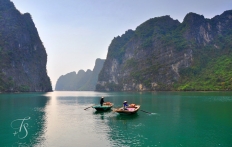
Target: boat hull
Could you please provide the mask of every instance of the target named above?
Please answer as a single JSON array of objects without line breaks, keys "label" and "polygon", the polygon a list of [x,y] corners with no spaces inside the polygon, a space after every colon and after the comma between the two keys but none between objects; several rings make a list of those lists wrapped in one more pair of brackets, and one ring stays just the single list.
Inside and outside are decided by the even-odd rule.
[{"label": "boat hull", "polygon": [[121,115],[130,115],[138,113],[136,112],[138,111],[134,112],[116,112],[119,113]]},{"label": "boat hull", "polygon": [[110,109],[114,106],[112,105],[102,105],[104,106],[98,105],[93,106],[91,107],[94,108],[98,111],[107,111],[112,110]]},{"label": "boat hull", "polygon": [[122,108],[115,109],[114,111],[120,114],[121,115],[129,115],[136,114],[140,108],[140,105],[136,105],[135,108],[128,108],[128,110],[124,110],[122,106]]}]

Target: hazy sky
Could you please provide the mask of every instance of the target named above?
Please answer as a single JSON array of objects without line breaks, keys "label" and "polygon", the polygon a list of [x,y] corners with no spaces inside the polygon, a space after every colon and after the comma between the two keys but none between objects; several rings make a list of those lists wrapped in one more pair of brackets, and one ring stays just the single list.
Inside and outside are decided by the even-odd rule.
[{"label": "hazy sky", "polygon": [[165,15],[169,15],[174,19],[178,19],[181,23],[186,13],[193,12],[203,15],[207,18],[211,18],[222,13],[226,10],[232,10],[232,0],[11,0],[22,14],[28,12],[31,14],[45,48],[48,55],[47,69],[49,77],[51,78],[53,89],[59,76],[66,74],[73,71],[93,69],[95,62],[97,58],[105,59],[107,54],[108,48],[113,38],[117,36],[121,36],[126,30],[131,29],[135,30],[135,28],[148,19]]}]

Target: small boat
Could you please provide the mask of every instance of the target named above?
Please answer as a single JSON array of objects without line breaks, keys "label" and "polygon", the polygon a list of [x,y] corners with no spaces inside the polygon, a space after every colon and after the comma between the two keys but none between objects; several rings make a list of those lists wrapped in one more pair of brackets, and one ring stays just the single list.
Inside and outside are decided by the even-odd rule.
[{"label": "small boat", "polygon": [[124,108],[123,107],[116,109],[114,109],[114,112],[116,112],[120,114],[133,114],[138,113],[136,112],[140,109],[140,105],[136,105],[132,107],[129,106],[126,111],[125,109],[124,111]]},{"label": "small boat", "polygon": [[102,106],[100,105],[95,105],[91,107],[94,108],[98,111],[106,111],[110,110],[113,106],[113,103],[107,102],[105,104],[104,102]]}]

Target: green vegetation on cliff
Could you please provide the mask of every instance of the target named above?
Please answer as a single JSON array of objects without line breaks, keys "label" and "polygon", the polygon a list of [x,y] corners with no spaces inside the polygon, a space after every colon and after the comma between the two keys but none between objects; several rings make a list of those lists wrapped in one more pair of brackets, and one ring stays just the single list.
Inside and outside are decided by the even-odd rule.
[{"label": "green vegetation on cliff", "polygon": [[[195,59],[191,67],[181,69],[180,72],[181,77],[179,81],[175,83],[173,89],[176,90],[188,90],[209,91],[232,90],[232,29],[230,25],[229,28],[225,30],[222,34],[217,35],[214,40],[210,44],[193,48],[195,52]],[[231,17],[232,15],[231,11],[227,11],[223,14],[229,13]]]},{"label": "green vegetation on cliff", "polygon": [[109,52],[110,51],[108,55],[109,59],[111,57],[115,57],[120,61],[121,61],[123,56],[125,52],[125,48],[124,47],[129,40],[130,42],[131,37],[134,35],[134,31],[130,30],[127,31],[127,32],[120,37],[119,36],[114,38],[109,48]]},{"label": "green vegetation on cliff", "polygon": [[129,36],[127,31],[124,35],[113,40],[109,48],[107,58],[102,70],[99,75],[97,90],[102,91],[134,91],[157,90],[197,90],[201,91],[206,90],[232,90],[232,63],[232,13],[232,9],[210,19],[206,19],[204,16],[193,13],[190,13],[186,15],[182,23],[172,19],[170,16],[164,16],[150,19],[139,26]]},{"label": "green vegetation on cliff", "polygon": [[51,83],[50,79],[47,74],[46,66],[47,60],[47,56],[46,51],[40,38],[38,34],[37,30],[29,13],[21,14],[15,7],[13,3],[9,0],[0,0],[0,92],[13,92],[44,91],[52,91]]},{"label": "green vegetation on cliff", "polygon": [[214,90],[218,91],[219,90],[232,90],[232,72],[231,68],[232,62],[232,56],[230,55],[225,55],[221,57],[216,59],[209,62],[206,67],[201,70],[198,74],[193,74],[195,73],[194,69],[190,68],[182,71],[182,75],[183,77],[179,83],[175,85],[175,89],[178,90],[204,90],[202,91]]}]

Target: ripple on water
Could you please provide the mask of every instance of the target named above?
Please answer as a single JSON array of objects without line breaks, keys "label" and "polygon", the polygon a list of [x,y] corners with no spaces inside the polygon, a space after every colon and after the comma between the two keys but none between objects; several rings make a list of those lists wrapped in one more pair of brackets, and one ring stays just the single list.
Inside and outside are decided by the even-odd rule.
[{"label": "ripple on water", "polygon": [[211,97],[207,98],[206,102],[207,101],[214,102],[216,101],[221,102],[232,102],[232,97],[230,96],[231,97],[227,96],[218,96],[216,97]]},{"label": "ripple on water", "polygon": [[36,107],[35,106],[34,111],[42,112],[45,112],[44,108]]}]

